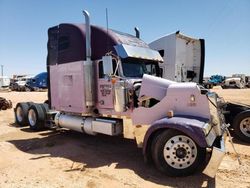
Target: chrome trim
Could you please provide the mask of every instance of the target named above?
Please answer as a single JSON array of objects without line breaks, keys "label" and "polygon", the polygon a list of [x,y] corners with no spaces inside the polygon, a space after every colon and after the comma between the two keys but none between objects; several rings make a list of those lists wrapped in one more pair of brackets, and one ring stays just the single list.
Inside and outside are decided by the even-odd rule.
[{"label": "chrome trim", "polygon": [[212,155],[208,164],[204,170],[203,173],[212,178],[214,178],[219,167],[222,161],[226,151],[225,148],[225,138],[226,134],[224,134],[221,139],[220,142],[220,148],[214,147],[213,148]]}]

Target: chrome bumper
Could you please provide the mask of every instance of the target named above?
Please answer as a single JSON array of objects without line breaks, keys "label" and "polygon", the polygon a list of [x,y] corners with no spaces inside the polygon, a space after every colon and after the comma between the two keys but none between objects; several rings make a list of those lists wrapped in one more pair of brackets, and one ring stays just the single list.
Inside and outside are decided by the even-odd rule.
[{"label": "chrome bumper", "polygon": [[221,139],[220,144],[221,148],[213,147],[212,154],[212,155],[208,164],[204,170],[203,173],[210,177],[214,178],[219,167],[222,161],[226,151],[225,150],[225,142],[226,134],[223,134],[222,138]]}]

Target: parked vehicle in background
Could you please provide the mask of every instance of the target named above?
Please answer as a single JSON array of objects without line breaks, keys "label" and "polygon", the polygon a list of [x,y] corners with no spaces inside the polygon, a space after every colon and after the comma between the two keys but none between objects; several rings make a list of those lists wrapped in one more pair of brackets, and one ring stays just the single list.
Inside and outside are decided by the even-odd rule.
[{"label": "parked vehicle in background", "polygon": [[6,76],[0,76],[0,88],[4,88],[9,87],[10,83],[10,78]]},{"label": "parked vehicle in background", "polygon": [[243,74],[233,74],[231,78],[224,79],[226,80],[223,83],[222,88],[237,88],[241,89],[246,87],[248,84],[248,77],[247,77]]},{"label": "parked vehicle in background", "polygon": [[250,88],[250,76],[246,76],[246,87]]},{"label": "parked vehicle in background", "polygon": [[[143,148],[143,154],[146,161],[152,161],[159,170],[170,176],[182,176],[189,175],[197,171],[203,163],[205,167],[204,174],[214,177],[225,153],[225,125],[219,103],[218,97],[215,93],[204,90],[195,83],[179,83],[158,77],[159,73],[159,65],[164,61],[158,52],[149,48],[147,44],[137,37],[117,31],[96,26],[90,26],[88,12],[84,11],[86,24],[62,24],[48,29],[48,55],[47,60],[48,78],[48,102],[41,104],[28,102],[18,103],[14,111],[17,124],[22,126],[29,125],[31,130],[39,130],[52,127],[69,129],[92,135],[103,134],[111,136],[119,136],[129,139],[135,139],[138,146]],[[209,163],[206,163],[207,156],[211,156]],[[195,75],[190,73],[191,79],[195,79]],[[193,40],[188,40],[191,45]]]},{"label": "parked vehicle in background", "polygon": [[12,80],[10,84],[10,89],[13,91],[29,91],[29,87],[28,89],[26,86],[27,81],[33,77],[34,76],[21,76],[19,77],[18,77]]},{"label": "parked vehicle in background", "polygon": [[224,106],[225,114],[224,114],[226,122],[230,124],[230,128],[232,128],[237,138],[245,142],[246,142],[250,143],[250,105],[243,104],[239,103],[229,102],[225,103],[224,101]]},{"label": "parked vehicle in background", "polygon": [[214,86],[223,85],[224,80],[225,82],[226,77],[222,75],[212,75],[208,80],[204,80],[202,85],[206,88],[208,89],[212,89],[213,87]]},{"label": "parked vehicle in background", "polygon": [[178,31],[172,34],[167,35],[155,40],[149,44],[150,48],[158,51],[164,59],[163,63],[159,65],[161,72],[161,77],[178,82],[194,82],[202,84],[203,80],[204,71],[205,55],[205,39],[197,39],[184,35]]},{"label": "parked vehicle in background", "polygon": [[41,89],[47,89],[48,85],[47,87],[47,72],[44,72],[40,73],[37,75],[33,77],[28,79],[26,82],[25,87],[32,91],[35,91]]}]

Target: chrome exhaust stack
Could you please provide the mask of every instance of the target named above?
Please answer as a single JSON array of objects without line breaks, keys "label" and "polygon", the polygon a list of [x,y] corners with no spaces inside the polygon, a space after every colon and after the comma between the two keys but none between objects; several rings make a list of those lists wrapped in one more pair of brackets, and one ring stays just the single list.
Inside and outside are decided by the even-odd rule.
[{"label": "chrome exhaust stack", "polygon": [[95,104],[94,93],[94,74],[93,63],[91,60],[91,30],[89,14],[85,9],[83,12],[83,13],[85,17],[86,37],[86,59],[84,62],[84,76],[85,94],[85,104],[88,112],[91,112],[92,106],[93,108]]}]

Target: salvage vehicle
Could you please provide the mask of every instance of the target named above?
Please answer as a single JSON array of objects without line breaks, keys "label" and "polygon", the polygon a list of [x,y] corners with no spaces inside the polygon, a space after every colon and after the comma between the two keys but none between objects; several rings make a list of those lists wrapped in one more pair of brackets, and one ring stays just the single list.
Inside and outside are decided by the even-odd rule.
[{"label": "salvage vehicle", "polygon": [[233,77],[225,79],[222,86],[223,89],[230,88],[235,88],[242,89],[246,87],[247,85],[247,80],[245,75],[243,74],[236,74],[232,75],[232,76]]},{"label": "salvage vehicle", "polygon": [[220,84],[223,88],[224,83],[226,79],[226,77],[222,75],[213,75],[206,81],[204,81],[202,85],[206,88],[209,89],[211,89],[215,86],[219,86]]},{"label": "salvage vehicle", "polygon": [[29,91],[31,90],[27,87],[26,86],[27,81],[33,77],[34,76],[30,76],[24,75],[26,76],[21,76],[17,78],[12,80],[10,84],[10,89],[13,91]]},{"label": "salvage vehicle", "polygon": [[[185,176],[196,172],[204,163],[204,173],[209,176],[214,177],[225,153],[225,132],[226,126],[218,104],[219,100],[215,93],[204,90],[195,83],[179,83],[161,78],[159,78],[159,68],[158,64],[164,61],[158,52],[149,48],[145,42],[135,36],[113,30],[90,25],[88,12],[83,10],[86,24],[75,24],[65,23],[48,29],[48,52],[47,61],[48,83],[48,102],[41,104],[30,102],[18,103],[14,110],[17,124],[22,126],[29,125],[31,130],[39,130],[52,127],[69,129],[92,135],[103,134],[114,136],[121,136],[128,139],[135,139],[138,146],[142,148],[145,161],[152,161],[159,170],[170,176]],[[205,165],[206,157],[210,155],[210,160]]]}]

